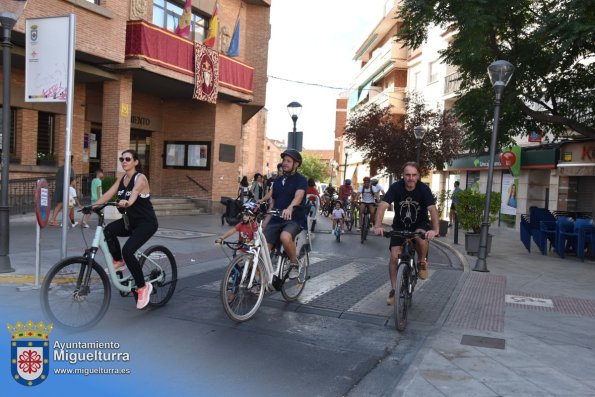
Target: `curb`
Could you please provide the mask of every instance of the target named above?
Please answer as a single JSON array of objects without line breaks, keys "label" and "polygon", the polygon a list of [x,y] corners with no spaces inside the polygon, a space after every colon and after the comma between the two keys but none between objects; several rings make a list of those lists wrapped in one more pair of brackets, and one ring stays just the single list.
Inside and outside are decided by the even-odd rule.
[{"label": "curb", "polygon": [[24,284],[28,283],[29,284],[33,284],[35,280],[35,274],[14,274],[12,275],[0,275],[0,285],[7,285],[23,283]]},{"label": "curb", "polygon": [[444,249],[447,250],[457,258],[461,263],[463,267],[463,271],[465,272],[469,272],[470,270],[470,266],[468,262],[466,257],[448,243],[442,241],[438,238],[439,239],[434,239],[433,242],[437,244]]}]

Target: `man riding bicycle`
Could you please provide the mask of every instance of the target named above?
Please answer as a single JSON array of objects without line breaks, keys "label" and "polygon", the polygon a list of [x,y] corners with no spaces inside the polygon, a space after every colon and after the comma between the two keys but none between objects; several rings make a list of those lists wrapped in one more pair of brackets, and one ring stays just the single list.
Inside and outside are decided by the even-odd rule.
[{"label": "man riding bicycle", "polygon": [[[395,214],[392,225],[393,230],[425,231],[425,239],[415,238],[415,245],[419,262],[419,270],[418,277],[424,281],[428,275],[427,255],[429,247],[427,242],[439,234],[439,219],[434,198],[430,189],[425,183],[419,181],[420,173],[418,164],[414,162],[407,162],[404,167],[403,174],[403,179],[392,184],[378,207],[375,225],[375,234],[383,235],[382,221],[386,210],[392,202],[395,207]],[[399,237],[391,237],[390,246],[389,274],[391,283],[391,289],[387,301],[387,305],[393,305],[396,284],[397,266],[398,260],[402,250],[403,238]],[[430,228],[430,221],[428,217],[429,210],[432,223]]]},{"label": "man riding bicycle", "polygon": [[345,207],[347,203],[348,200],[353,192],[353,188],[351,185],[351,179],[345,179],[344,184],[340,186],[338,193],[339,199],[341,202],[343,207]]},{"label": "man riding bicycle", "polygon": [[273,217],[269,220],[264,232],[270,251],[280,240],[290,260],[290,266],[289,279],[296,279],[299,274],[299,268],[295,243],[295,238],[302,230],[307,228],[307,215],[304,209],[305,201],[305,193],[307,189],[307,179],[296,171],[302,163],[302,155],[296,149],[287,149],[281,154],[282,162],[282,174],[277,177],[273,184],[270,202],[272,208],[276,208],[282,211],[281,217]]},{"label": "man riding bicycle", "polygon": [[357,201],[360,201],[359,210],[359,224],[363,226],[363,219],[364,215],[365,207],[368,207],[370,212],[370,219],[373,220],[375,215],[376,207],[376,203],[379,197],[380,188],[371,185],[371,179],[367,176],[363,178],[363,185],[358,189],[357,196]]}]

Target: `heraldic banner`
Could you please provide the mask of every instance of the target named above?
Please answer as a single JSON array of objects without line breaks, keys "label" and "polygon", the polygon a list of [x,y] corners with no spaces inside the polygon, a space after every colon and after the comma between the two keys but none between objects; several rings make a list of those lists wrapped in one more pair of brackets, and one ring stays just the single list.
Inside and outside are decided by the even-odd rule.
[{"label": "heraldic banner", "polygon": [[217,51],[209,48],[199,43],[195,43],[195,88],[193,98],[215,104],[217,100],[219,81],[219,55]]}]

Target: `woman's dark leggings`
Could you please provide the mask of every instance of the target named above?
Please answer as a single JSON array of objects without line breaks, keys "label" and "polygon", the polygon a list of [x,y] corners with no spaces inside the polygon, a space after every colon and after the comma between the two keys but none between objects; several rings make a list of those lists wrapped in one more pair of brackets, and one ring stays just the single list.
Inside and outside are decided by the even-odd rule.
[{"label": "woman's dark leggings", "polygon": [[[137,259],[134,254],[138,249],[152,237],[158,228],[158,223],[144,223],[137,225],[130,231],[125,229],[123,219],[119,219],[111,223],[105,227],[104,232],[107,244],[113,259],[117,261],[123,258],[135,281],[137,289],[144,287],[145,283],[141,267]],[[117,237],[129,237],[121,250],[120,249],[120,244]]]}]

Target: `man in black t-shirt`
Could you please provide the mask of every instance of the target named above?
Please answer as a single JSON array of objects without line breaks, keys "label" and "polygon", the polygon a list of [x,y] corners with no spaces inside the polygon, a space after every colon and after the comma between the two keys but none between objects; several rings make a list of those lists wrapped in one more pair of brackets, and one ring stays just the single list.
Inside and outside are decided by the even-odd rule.
[{"label": "man in black t-shirt", "polygon": [[[415,244],[419,262],[419,271],[418,275],[421,280],[426,280],[428,273],[427,257],[428,249],[428,240],[432,240],[439,233],[439,218],[435,204],[435,200],[429,187],[419,180],[420,174],[418,165],[414,162],[407,162],[403,171],[403,179],[391,185],[383,199],[378,206],[375,225],[375,232],[378,236],[383,234],[382,221],[386,210],[393,202],[395,214],[392,226],[393,230],[425,231],[425,239],[417,238]],[[398,259],[402,249],[403,239],[399,237],[392,237],[389,248],[391,253],[389,264],[389,274],[392,288],[386,304],[394,304],[394,298]],[[428,215],[429,210],[431,217],[431,224]]]}]

